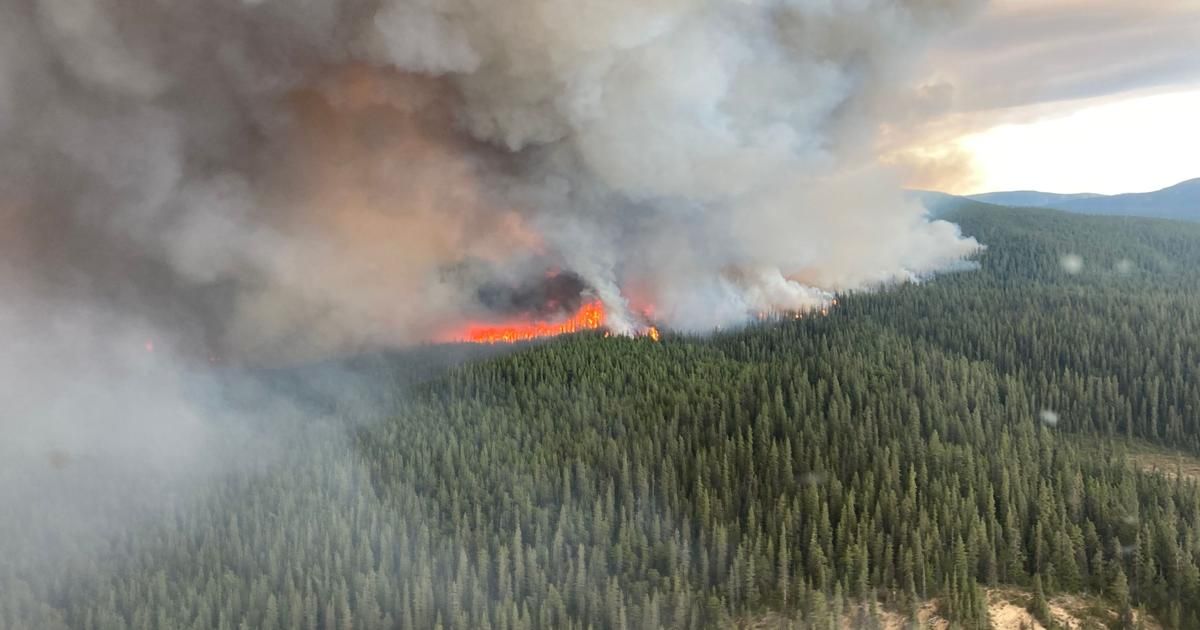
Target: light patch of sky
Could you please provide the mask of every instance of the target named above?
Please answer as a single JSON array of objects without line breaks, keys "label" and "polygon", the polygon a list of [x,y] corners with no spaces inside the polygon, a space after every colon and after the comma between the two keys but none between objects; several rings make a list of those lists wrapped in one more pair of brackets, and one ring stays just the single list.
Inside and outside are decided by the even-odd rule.
[{"label": "light patch of sky", "polygon": [[1005,124],[960,138],[956,144],[971,157],[977,177],[972,189],[963,193],[1011,190],[1035,190],[1060,193],[1090,192],[1108,194],[1156,190],[1200,175],[1200,89],[1130,98],[1079,109],[1067,115],[1018,124]]}]

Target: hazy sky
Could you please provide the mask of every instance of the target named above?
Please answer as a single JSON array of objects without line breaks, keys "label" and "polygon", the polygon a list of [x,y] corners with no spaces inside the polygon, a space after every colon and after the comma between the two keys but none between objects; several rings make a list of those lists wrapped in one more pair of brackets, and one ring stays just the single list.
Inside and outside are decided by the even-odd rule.
[{"label": "hazy sky", "polygon": [[924,107],[925,119],[897,120],[890,149],[898,152],[892,158],[909,170],[910,185],[962,193],[1012,189],[1108,193],[1156,189],[1200,175],[1200,11],[1200,0],[993,0],[976,18],[931,53],[926,82],[914,97]]},{"label": "hazy sky", "polygon": [[1154,190],[1200,176],[1200,89],[1148,96],[1125,98],[1109,103],[1084,107],[1065,116],[1057,116],[1024,124],[1002,125],[963,138],[960,143],[976,160],[979,178],[974,187],[978,190],[1032,189],[1055,192],[1094,192],[1106,194]]}]

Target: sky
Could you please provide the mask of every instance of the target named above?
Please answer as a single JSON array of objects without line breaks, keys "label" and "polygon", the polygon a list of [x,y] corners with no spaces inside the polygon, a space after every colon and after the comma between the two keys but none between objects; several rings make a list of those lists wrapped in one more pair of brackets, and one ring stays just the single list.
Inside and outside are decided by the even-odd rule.
[{"label": "sky", "polygon": [[913,101],[921,104],[922,117],[895,120],[880,150],[886,160],[902,168],[910,186],[963,194],[999,190],[1030,189],[1064,193],[1083,192],[1112,193],[1154,190],[1200,175],[1200,5],[1200,0],[992,0],[968,23],[933,48],[928,58],[923,81],[914,91]]},{"label": "sky", "polygon": [[1200,90],[1185,91],[1125,98],[1108,103],[1083,107],[1070,113],[1022,124],[1005,124],[962,138],[959,143],[976,161],[980,179],[974,184],[977,191],[1026,189],[1065,193],[1088,192],[1107,194],[1156,190],[1200,175]]}]

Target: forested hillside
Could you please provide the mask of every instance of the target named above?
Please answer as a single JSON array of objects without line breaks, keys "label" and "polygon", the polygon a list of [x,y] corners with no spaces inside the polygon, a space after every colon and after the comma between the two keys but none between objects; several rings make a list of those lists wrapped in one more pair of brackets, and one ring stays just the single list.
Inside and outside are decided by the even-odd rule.
[{"label": "forested hillside", "polygon": [[[1200,454],[1200,225],[965,204],[947,215],[988,246],[977,270],[842,299],[829,315],[760,324],[710,337],[664,336],[661,342],[582,334],[468,362],[422,359],[425,372],[408,360],[372,361],[371,394],[299,410],[275,436],[277,455],[218,474],[172,500],[169,508],[131,522],[99,505],[96,519],[122,523],[89,545],[60,542],[60,554],[42,550],[54,514],[35,513],[0,545],[0,628],[160,629],[722,628],[765,615],[796,628],[828,628],[841,617],[862,628],[876,627],[881,607],[908,613],[930,599],[961,628],[987,628],[985,585],[1020,585],[1042,598],[1062,591],[1101,594],[1129,623],[1134,606],[1149,611],[1170,628],[1200,628],[1200,486],[1188,477],[1141,471],[1125,457],[1130,444],[1156,443]],[[46,475],[87,475],[67,465]]]}]

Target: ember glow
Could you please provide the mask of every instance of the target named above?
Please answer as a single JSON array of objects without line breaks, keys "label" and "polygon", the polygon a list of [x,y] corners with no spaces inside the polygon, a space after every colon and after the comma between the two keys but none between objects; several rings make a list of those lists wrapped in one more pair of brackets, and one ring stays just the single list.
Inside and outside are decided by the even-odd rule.
[{"label": "ember glow", "polygon": [[477,343],[513,343],[590,330],[597,330],[605,325],[606,313],[603,305],[599,300],[585,302],[573,315],[561,321],[512,321],[496,324],[469,324],[463,330],[447,336],[447,341]]}]

